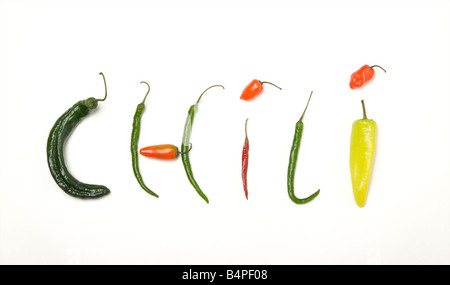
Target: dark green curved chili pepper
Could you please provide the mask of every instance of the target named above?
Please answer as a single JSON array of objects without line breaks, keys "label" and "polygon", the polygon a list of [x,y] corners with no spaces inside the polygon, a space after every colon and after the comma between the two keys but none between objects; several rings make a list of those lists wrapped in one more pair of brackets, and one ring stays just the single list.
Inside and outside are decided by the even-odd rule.
[{"label": "dark green curved chili pepper", "polygon": [[184,130],[182,141],[181,150],[181,155],[183,164],[188,178],[191,183],[196,190],[199,195],[208,203],[209,203],[207,196],[203,193],[198,184],[194,178],[191,166],[189,157],[190,139],[192,128],[193,120],[199,104],[201,98],[205,92],[209,89],[213,87],[220,87],[225,88],[221,85],[214,85],[209,87],[201,94],[196,103],[190,107],[186,120]]},{"label": "dark green curved chili pepper", "polygon": [[138,158],[138,143],[140,132],[140,127],[142,114],[145,108],[145,101],[150,91],[150,87],[148,83],[144,81],[139,82],[144,83],[148,86],[148,90],[146,95],[141,103],[137,105],[136,111],[133,120],[133,125],[131,139],[131,143],[132,165],[134,174],[138,182],[143,189],[150,194],[156,197],[160,197],[147,187],[144,182],[141,174],[139,169]]},{"label": "dark green curved chili pepper", "polygon": [[308,202],[312,200],[320,193],[320,189],[308,197],[303,199],[297,198],[294,192],[294,180],[295,170],[299,149],[302,135],[303,125],[302,120],[310,101],[312,95],[312,91],[311,93],[308,102],[302,115],[298,122],[296,123],[295,132],[293,143],[291,149],[288,170],[287,185],[288,189],[288,193],[290,198],[294,203],[299,204],[303,204]]},{"label": "dark green curved chili pepper", "polygon": [[64,147],[66,140],[81,120],[89,114],[91,110],[95,109],[98,105],[98,101],[103,101],[107,98],[106,80],[102,72],[98,73],[103,76],[105,88],[105,97],[102,99],[96,99],[92,97],[80,101],[75,104],[62,115],[58,119],[55,123],[50,132],[47,143],[47,158],[50,171],[57,185],[69,195],[79,198],[96,198],[101,197],[110,193],[110,190],[106,187],[102,185],[85,184],[73,177],[66,167],[64,157]]}]

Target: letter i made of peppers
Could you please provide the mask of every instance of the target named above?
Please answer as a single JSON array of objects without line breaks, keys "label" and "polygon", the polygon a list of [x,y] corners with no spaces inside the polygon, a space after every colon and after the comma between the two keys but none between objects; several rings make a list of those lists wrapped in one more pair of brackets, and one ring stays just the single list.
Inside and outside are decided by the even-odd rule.
[{"label": "letter i made of peppers", "polygon": [[[354,121],[352,127],[350,145],[350,157],[349,162],[353,195],[356,203],[360,208],[365,206],[367,197],[372,169],[374,154],[375,153],[377,125],[375,121],[367,118],[364,100],[361,101],[363,112],[363,118]],[[361,87],[372,79],[374,75],[374,71],[373,67],[377,67],[381,69],[386,73],[386,70],[377,65],[370,66],[368,65],[364,65],[351,75],[349,85],[351,89],[356,89]]]}]

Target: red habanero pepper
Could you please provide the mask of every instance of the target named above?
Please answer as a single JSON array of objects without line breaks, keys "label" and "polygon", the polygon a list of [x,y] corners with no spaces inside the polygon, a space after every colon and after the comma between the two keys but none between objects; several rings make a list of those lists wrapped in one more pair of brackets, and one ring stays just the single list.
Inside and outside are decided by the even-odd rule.
[{"label": "red habanero pepper", "polygon": [[248,163],[249,155],[249,142],[247,134],[247,123],[248,119],[247,118],[245,125],[245,139],[242,154],[242,176],[243,186],[246,198],[248,200],[247,178]]},{"label": "red habanero pepper", "polygon": [[359,88],[360,87],[367,82],[371,80],[374,74],[374,70],[373,67],[377,67],[382,69],[385,73],[387,71],[383,69],[383,68],[377,65],[370,66],[368,65],[364,65],[358,70],[354,72],[351,76],[350,82],[349,85],[351,89]]},{"label": "red habanero pepper", "polygon": [[[181,152],[179,151],[177,146],[169,144],[162,144],[158,145],[148,146],[140,149],[140,154],[144,156],[154,158],[166,160],[176,159],[179,155]],[[192,145],[190,145],[190,147],[188,151],[190,151],[192,147]]]},{"label": "red habanero pepper", "polygon": [[240,97],[240,99],[245,100],[247,101],[252,99],[261,93],[263,89],[263,84],[267,83],[272,85],[276,87],[281,90],[281,88],[272,83],[268,82],[263,82],[259,80],[255,79],[254,79],[245,87]]}]

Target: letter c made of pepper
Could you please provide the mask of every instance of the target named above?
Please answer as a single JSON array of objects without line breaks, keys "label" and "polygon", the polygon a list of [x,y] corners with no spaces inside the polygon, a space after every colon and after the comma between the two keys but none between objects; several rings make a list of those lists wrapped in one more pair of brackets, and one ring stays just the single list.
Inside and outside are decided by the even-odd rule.
[{"label": "letter c made of pepper", "polygon": [[96,109],[98,105],[98,101],[104,101],[107,96],[106,79],[101,71],[100,74],[103,78],[105,90],[105,97],[102,99],[98,99],[91,97],[76,103],[58,118],[50,131],[47,142],[47,160],[50,172],[56,183],[64,192],[74,197],[83,199],[92,198],[98,198],[106,195],[110,193],[110,191],[106,186],[100,185],[88,184],[81,182],[72,176],[66,166],[64,156],[64,146],[69,136],[80,122],[84,118],[94,109]]}]

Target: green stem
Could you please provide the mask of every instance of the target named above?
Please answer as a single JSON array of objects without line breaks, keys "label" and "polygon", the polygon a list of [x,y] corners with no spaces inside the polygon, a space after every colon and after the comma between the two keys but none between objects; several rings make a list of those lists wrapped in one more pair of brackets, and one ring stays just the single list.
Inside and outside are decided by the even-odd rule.
[{"label": "green stem", "polygon": [[246,119],[245,128],[245,142],[248,142],[247,130],[247,126],[248,118]]},{"label": "green stem", "polygon": [[276,87],[281,90],[282,90],[280,87],[270,82],[265,81],[263,82],[260,81],[260,83],[261,85],[267,83]]},{"label": "green stem", "polygon": [[364,101],[365,100],[361,100],[363,111],[363,119],[366,120],[367,119],[365,106]]},{"label": "green stem", "polygon": [[99,75],[102,75],[104,81],[105,93],[105,97],[102,99],[96,99],[96,101],[105,101],[105,100],[107,97],[107,87],[105,77],[103,73],[101,72],[100,71]]},{"label": "green stem", "polygon": [[185,151],[180,151],[179,154],[185,154],[190,152],[192,148],[192,143],[189,143],[189,149]]},{"label": "green stem", "polygon": [[150,86],[147,82],[143,81],[140,82],[141,84],[144,83],[148,86],[148,90],[141,104],[145,104],[144,103],[146,99],[148,94],[149,94],[150,90]]},{"label": "green stem", "polygon": [[313,93],[313,92],[312,90],[306,106],[302,115],[300,118],[299,122],[302,122],[302,120],[304,116],[310,101],[311,97]]},{"label": "green stem", "polygon": [[203,92],[200,96],[197,101],[197,105],[199,103],[201,98],[205,92],[211,88],[216,87],[223,87],[221,88],[226,89],[221,85],[214,85],[209,87],[204,91]]},{"label": "green stem", "polygon": [[381,69],[386,73],[386,70],[381,67],[382,66],[376,65],[372,65],[374,66],[370,66],[373,70],[373,67],[377,67]]}]

